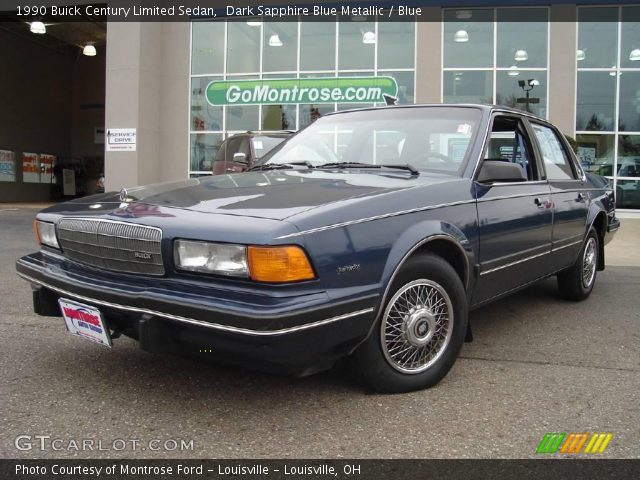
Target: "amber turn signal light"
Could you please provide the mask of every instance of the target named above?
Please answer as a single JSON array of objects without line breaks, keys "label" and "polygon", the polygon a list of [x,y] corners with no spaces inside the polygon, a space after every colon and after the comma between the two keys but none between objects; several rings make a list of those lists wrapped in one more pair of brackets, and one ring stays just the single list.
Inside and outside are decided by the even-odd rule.
[{"label": "amber turn signal light", "polygon": [[38,221],[34,219],[33,224],[34,236],[37,244],[40,245],[42,244],[40,237],[38,225]]},{"label": "amber turn signal light", "polygon": [[274,247],[248,246],[248,260],[250,275],[253,280],[263,282],[292,282],[315,279],[315,275],[307,256],[303,249],[297,246],[278,246]]}]

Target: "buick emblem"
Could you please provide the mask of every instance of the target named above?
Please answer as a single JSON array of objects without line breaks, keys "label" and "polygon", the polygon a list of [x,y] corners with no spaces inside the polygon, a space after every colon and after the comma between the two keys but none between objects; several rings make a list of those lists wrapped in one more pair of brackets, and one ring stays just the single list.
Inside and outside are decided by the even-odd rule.
[{"label": "buick emblem", "polygon": [[134,252],[134,258],[136,258],[146,260],[150,260],[152,259],[152,255],[150,253],[146,252],[136,252],[138,251]]},{"label": "buick emblem", "polygon": [[121,202],[126,202],[128,199],[128,193],[126,189],[127,188],[121,188],[120,192],[119,193],[119,198]]}]

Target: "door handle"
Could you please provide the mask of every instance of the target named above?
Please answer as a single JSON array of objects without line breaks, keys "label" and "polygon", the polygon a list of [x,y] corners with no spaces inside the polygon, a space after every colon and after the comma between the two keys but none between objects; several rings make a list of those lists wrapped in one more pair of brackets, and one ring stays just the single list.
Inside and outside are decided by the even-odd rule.
[{"label": "door handle", "polygon": [[545,198],[537,197],[534,200],[534,202],[538,208],[544,209],[549,208],[550,208],[551,203],[549,198]]},{"label": "door handle", "polygon": [[586,201],[586,196],[581,192],[579,192],[577,197],[577,201],[580,202],[582,202]]}]

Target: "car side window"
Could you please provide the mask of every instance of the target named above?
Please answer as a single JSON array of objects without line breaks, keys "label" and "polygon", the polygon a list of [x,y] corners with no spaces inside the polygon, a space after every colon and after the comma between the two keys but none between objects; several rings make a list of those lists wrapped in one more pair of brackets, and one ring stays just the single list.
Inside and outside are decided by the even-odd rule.
[{"label": "car side window", "polygon": [[571,164],[571,161],[556,134],[554,130],[546,126],[535,123],[531,123],[531,125],[539,145],[548,180],[572,180],[577,178],[576,173]]},{"label": "car side window", "polygon": [[225,161],[229,162],[233,160],[233,155],[238,152],[239,142],[240,144],[240,138],[229,138],[225,145]]},{"label": "car side window", "polygon": [[238,146],[237,150],[234,151],[234,153],[243,153],[245,154],[247,159],[249,159],[250,155],[250,149],[249,138],[247,137],[242,137]]},{"label": "car side window", "polygon": [[494,118],[491,132],[487,142],[484,159],[494,161],[501,161],[514,163],[520,166],[528,181],[540,180],[537,170],[535,162],[531,153],[531,146],[521,121],[514,117],[504,117],[498,116]]}]

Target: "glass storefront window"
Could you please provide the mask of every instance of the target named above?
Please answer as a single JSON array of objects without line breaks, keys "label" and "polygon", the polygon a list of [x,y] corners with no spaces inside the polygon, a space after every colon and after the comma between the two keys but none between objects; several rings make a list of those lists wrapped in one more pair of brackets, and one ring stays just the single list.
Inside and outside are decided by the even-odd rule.
[{"label": "glass storefront window", "polygon": [[414,64],[415,50],[415,23],[403,21],[402,22],[382,21],[378,23],[378,54],[377,69],[413,68]]},{"label": "glass storefront window", "polygon": [[625,71],[620,74],[619,109],[619,131],[629,131],[640,132],[640,71]]},{"label": "glass storefront window", "polygon": [[211,171],[214,157],[223,141],[223,137],[222,133],[205,133],[201,134],[198,133],[190,135],[190,171],[206,172]]},{"label": "glass storefront window", "polygon": [[621,52],[621,66],[627,68],[640,68],[640,7],[635,6],[633,7],[622,7],[621,17],[622,21],[621,41],[622,45]]},{"label": "glass storefront window", "polygon": [[614,122],[615,116],[616,77],[615,72],[585,71],[578,71],[577,78],[576,130],[580,131],[591,131],[595,130],[606,131],[613,131],[615,126]]},{"label": "glass storefront window", "polygon": [[443,80],[444,84],[444,103],[493,103],[493,75],[491,71],[445,71]]},{"label": "glass storefront window", "polygon": [[335,53],[336,31],[336,23],[330,22],[301,22],[300,27],[300,71],[335,70]]},{"label": "glass storefront window", "polygon": [[225,25],[223,22],[194,22],[192,36],[192,55],[191,74],[222,74],[224,70],[224,53],[219,46],[224,45]]},{"label": "glass storefront window", "polygon": [[444,10],[444,36],[443,40],[444,56],[444,67],[461,68],[476,68],[480,67],[493,68],[494,28],[493,18],[494,14],[494,9],[481,9],[471,10]]},{"label": "glass storefront window", "polygon": [[618,20],[618,7],[599,8],[580,8],[578,12],[579,32],[576,56],[578,68],[608,68],[617,66]]},{"label": "glass storefront window", "polygon": [[355,70],[368,69],[374,67],[374,62],[375,44],[377,41],[375,30],[375,22],[371,21],[343,21],[338,24],[338,61],[340,70]]},{"label": "glass storefront window", "polygon": [[221,80],[223,77],[217,77],[209,76],[207,77],[196,77],[192,78],[191,87],[191,130],[196,131],[215,131],[223,129],[223,106],[212,106],[207,102],[205,94],[206,88],[211,81],[216,80]]},{"label": "glass storefront window", "polygon": [[612,176],[615,156],[615,135],[611,134],[603,134],[597,135],[591,134],[577,134],[576,139],[578,145],[576,154],[584,170],[602,176]]},{"label": "glass storefront window", "polygon": [[282,22],[265,22],[263,28],[263,60],[262,68],[264,72],[285,71],[296,71],[297,65],[297,59],[298,23],[294,21]]},{"label": "glass storefront window", "polygon": [[640,209],[640,181],[636,180],[618,180],[616,190],[616,207],[626,209]]},{"label": "glass storefront window", "polygon": [[264,105],[262,108],[262,115],[261,130],[295,130],[297,122],[297,109],[295,105]]},{"label": "glass storefront window", "polygon": [[414,87],[415,83],[415,75],[413,71],[401,71],[397,72],[379,71],[378,76],[389,76],[394,78],[398,86],[398,100],[397,104],[411,104],[415,103],[415,91]]},{"label": "glass storefront window", "polygon": [[496,55],[497,67],[503,67],[508,68],[515,65],[521,68],[547,68],[547,60],[548,12],[546,8],[498,8],[497,13],[497,38]]},{"label": "glass storefront window", "polygon": [[488,9],[446,9],[443,15],[443,101],[454,103],[493,103],[528,111],[543,117],[547,117],[547,102],[548,8],[492,8]]},{"label": "glass storefront window", "polygon": [[299,20],[271,22],[260,18],[212,22],[192,21],[192,32],[190,112],[190,172],[195,175],[209,171],[212,157],[222,139],[232,134],[252,130],[299,130],[324,114],[338,110],[369,107],[375,104],[358,103],[276,104],[211,106],[206,99],[206,88],[212,80],[240,80],[280,78],[304,78],[378,76],[392,76],[398,84],[398,103],[405,104],[415,102],[415,56],[416,22],[396,19],[352,16],[336,18],[337,22],[309,22]]},{"label": "glass storefront window", "polygon": [[227,22],[227,73],[252,73],[260,71],[260,40],[261,26],[248,25],[246,21],[234,21],[232,22]]},{"label": "glass storefront window", "polygon": [[618,152],[617,173],[617,177],[640,177],[640,135],[619,135],[619,141]]},{"label": "glass storefront window", "polygon": [[511,71],[498,71],[496,74],[496,104],[516,108],[533,113],[541,117],[546,117],[547,107],[547,78],[546,71],[534,71],[518,70],[517,72]]},{"label": "glass storefront window", "polygon": [[258,130],[259,128],[259,107],[256,105],[241,106],[235,105],[230,105],[226,107],[227,111],[227,118],[226,129],[229,131],[233,130],[237,131]]},{"label": "glass storefront window", "polygon": [[299,128],[301,129],[307,126],[325,114],[335,111],[333,104],[300,104],[299,124]]}]

